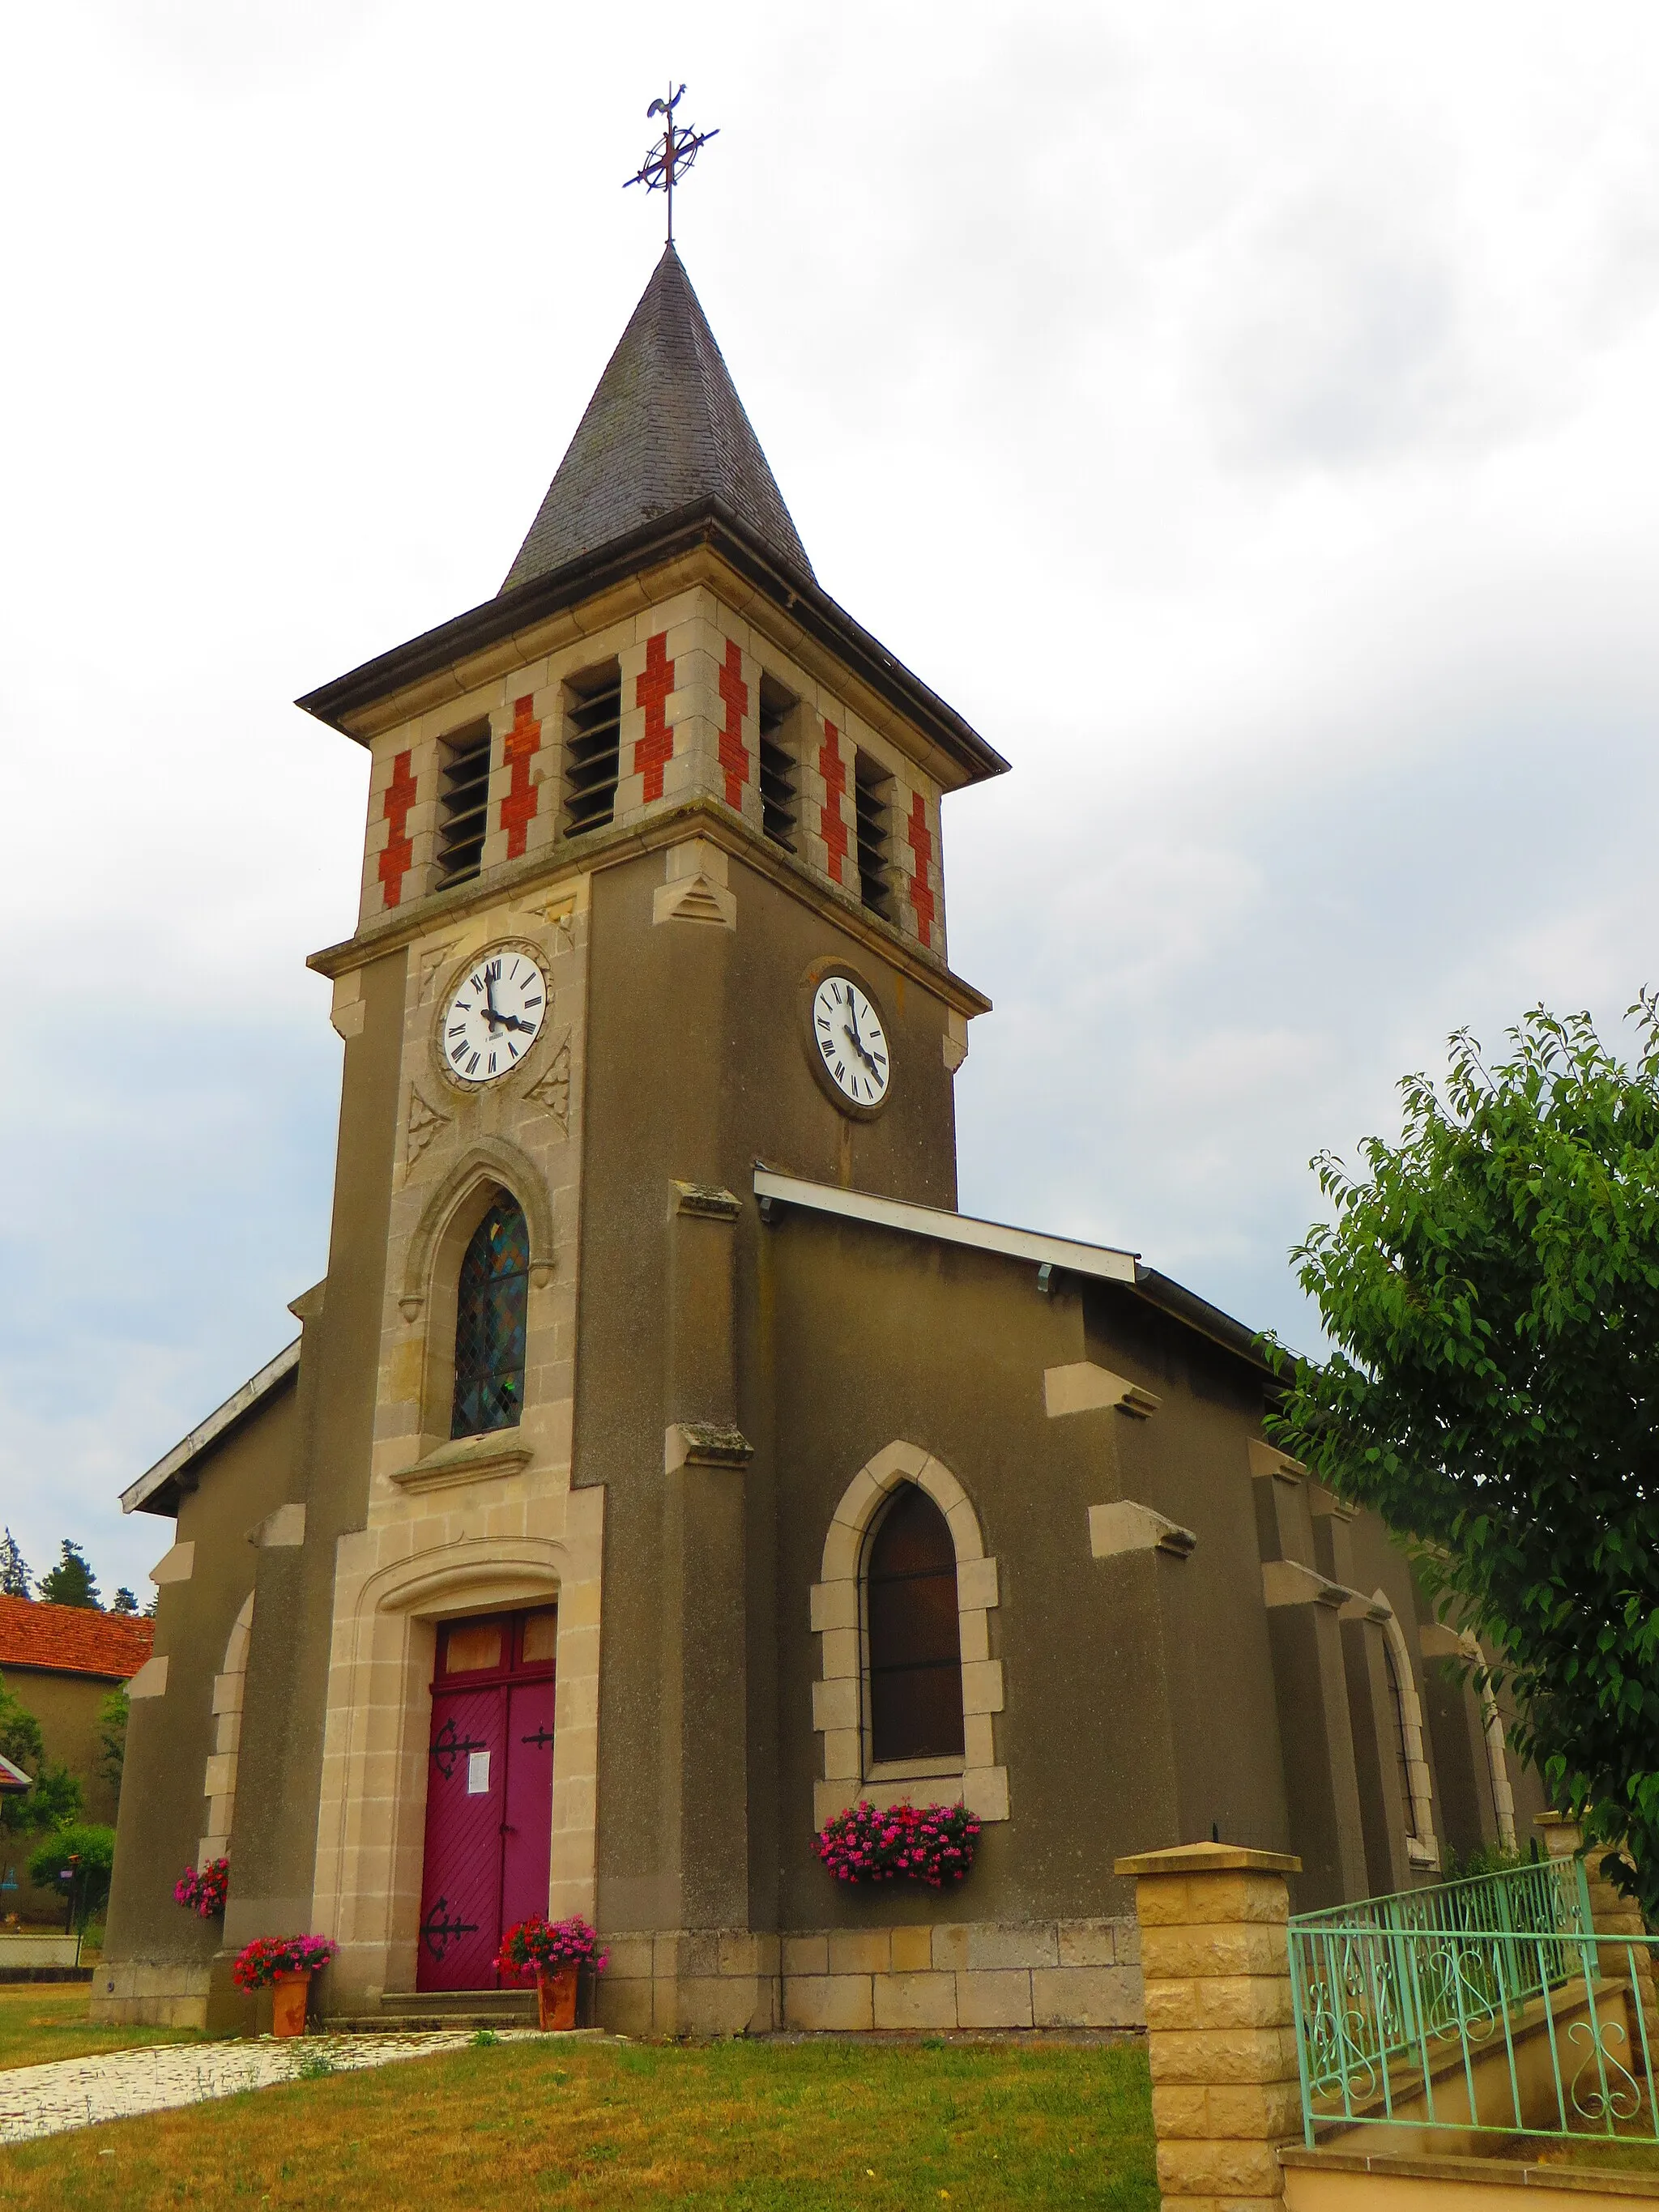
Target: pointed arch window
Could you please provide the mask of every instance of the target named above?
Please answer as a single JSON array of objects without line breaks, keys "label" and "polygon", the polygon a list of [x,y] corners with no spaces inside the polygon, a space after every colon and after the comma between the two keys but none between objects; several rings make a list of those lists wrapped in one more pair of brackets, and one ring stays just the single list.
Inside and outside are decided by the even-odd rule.
[{"label": "pointed arch window", "polygon": [[1382,1645],[1407,1838],[1421,1841],[1412,1765],[1405,1698],[1395,1657],[1389,1639],[1385,1636]]},{"label": "pointed arch window", "polygon": [[918,1486],[907,1482],[898,1486],[872,1540],[865,1577],[872,1760],[877,1763],[924,1758],[961,1758],[964,1745],[960,1632],[955,1545],[944,1514]]},{"label": "pointed arch window", "polygon": [[518,1425],[521,1416],[524,1389],[530,1237],[524,1213],[514,1198],[501,1192],[475,1231],[461,1262],[458,1287],[455,1377],[452,1436],[459,1438]]}]

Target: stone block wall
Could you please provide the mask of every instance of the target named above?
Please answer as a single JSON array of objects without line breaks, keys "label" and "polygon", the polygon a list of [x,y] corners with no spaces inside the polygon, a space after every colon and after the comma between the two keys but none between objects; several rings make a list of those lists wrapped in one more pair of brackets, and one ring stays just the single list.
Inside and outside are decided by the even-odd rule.
[{"label": "stone block wall", "polygon": [[927,1924],[866,1930],[835,1929],[772,1936],[735,1931],[622,1936],[609,1939],[610,1966],[599,1986],[599,2015],[602,2024],[619,2033],[641,2035],[759,2033],[779,2028],[812,2033],[1134,2028],[1145,2024],[1138,1932],[1133,1918]]},{"label": "stone block wall", "polygon": [[91,1987],[89,2018],[100,2024],[140,2025],[199,2029],[206,2025],[211,1966],[186,1964],[173,1960],[149,1961],[132,1957],[95,1970]]}]

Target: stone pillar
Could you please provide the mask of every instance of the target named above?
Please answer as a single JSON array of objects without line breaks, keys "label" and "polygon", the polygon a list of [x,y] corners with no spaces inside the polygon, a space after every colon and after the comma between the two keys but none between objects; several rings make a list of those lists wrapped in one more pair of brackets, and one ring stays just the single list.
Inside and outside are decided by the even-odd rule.
[{"label": "stone pillar", "polygon": [[1261,2212],[1283,2203],[1283,2179],[1276,2148],[1300,2136],[1301,2115],[1286,1934],[1288,1875],[1302,1871],[1296,1856],[1206,1842],[1118,1859],[1115,1872],[1135,1877],[1162,2205],[1167,2212]]},{"label": "stone pillar", "polygon": [[[1638,1903],[1622,1895],[1600,1872],[1600,1862],[1607,1854],[1607,1845],[1591,1845],[1587,1852],[1580,1824],[1554,1811],[1547,1811],[1534,1819],[1549,1859],[1584,1858],[1592,1925],[1597,1935],[1612,1939],[1644,1936],[1648,1931]],[[1629,1954],[1642,2008],[1652,2021],[1659,2018],[1659,1986],[1656,1986],[1655,1961],[1644,1947]],[[1617,1976],[1625,1973],[1627,1956],[1610,1942],[1601,1960],[1601,1971]]]}]

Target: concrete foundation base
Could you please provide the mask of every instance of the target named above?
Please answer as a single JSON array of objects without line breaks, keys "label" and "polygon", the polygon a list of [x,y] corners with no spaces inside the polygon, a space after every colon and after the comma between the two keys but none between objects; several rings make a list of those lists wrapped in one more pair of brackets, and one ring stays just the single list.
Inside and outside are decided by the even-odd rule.
[{"label": "concrete foundation base", "polygon": [[1035,2028],[1130,2028],[1146,2025],[1136,1924],[1127,1919],[1014,1923],[974,1923],[769,1936],[736,1930],[627,1934],[609,1938],[610,1966],[599,1985],[597,2017],[600,2026],[623,2034],[721,2036],[788,2029],[823,2032]]}]

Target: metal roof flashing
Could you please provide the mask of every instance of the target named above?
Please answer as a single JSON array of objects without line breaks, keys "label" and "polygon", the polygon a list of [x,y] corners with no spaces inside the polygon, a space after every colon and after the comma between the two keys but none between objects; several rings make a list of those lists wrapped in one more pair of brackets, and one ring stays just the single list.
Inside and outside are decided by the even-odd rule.
[{"label": "metal roof flashing", "polygon": [[120,1495],[123,1514],[143,1510],[170,1517],[177,1514],[179,1493],[195,1485],[183,1479],[195,1462],[223,1443],[257,1410],[260,1404],[298,1372],[301,1339],[296,1338]]},{"label": "metal roof flashing", "polygon": [[1140,1261],[1136,1254],[980,1219],[950,1211],[874,1196],[779,1173],[757,1162],[752,1183],[764,1220],[775,1218],[778,1209],[791,1206],[1026,1261],[1037,1266],[1040,1286],[1048,1289],[1056,1275],[1068,1274],[1117,1285],[1266,1373],[1273,1372],[1248,1327]]}]

